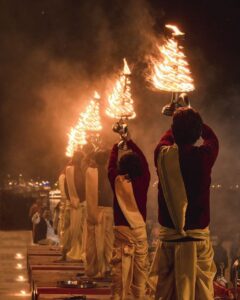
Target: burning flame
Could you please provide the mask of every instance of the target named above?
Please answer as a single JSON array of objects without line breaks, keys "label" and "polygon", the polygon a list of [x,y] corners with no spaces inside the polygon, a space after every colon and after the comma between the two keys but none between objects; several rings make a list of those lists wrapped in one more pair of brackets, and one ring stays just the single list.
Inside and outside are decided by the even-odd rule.
[{"label": "burning flame", "polygon": [[165,27],[173,31],[172,35],[174,36],[185,35],[185,33],[181,32],[177,26],[168,24],[166,25],[165,26]]},{"label": "burning flame", "polygon": [[[159,51],[159,58],[150,57],[151,63],[152,68],[151,73],[148,79],[153,85],[156,89],[165,91],[178,92],[188,92],[194,90],[193,80],[191,77],[191,73],[189,69],[189,65],[187,61],[186,62],[186,57],[182,50],[182,46],[179,46],[178,41],[173,37],[167,40],[163,46],[156,45]],[[166,26],[169,27],[174,28],[174,35],[178,35],[181,33],[176,26],[168,25]]]},{"label": "burning flame", "polygon": [[81,121],[79,121],[75,128],[71,128],[70,131],[70,133],[68,135],[69,139],[68,144],[66,151],[66,156],[68,157],[72,157],[75,151],[77,150],[87,143],[86,138],[86,133],[84,129],[84,127]]},{"label": "burning flame", "polygon": [[99,94],[96,91],[94,95],[94,100],[91,100],[89,105],[87,107],[85,112],[81,114],[81,119],[83,123],[84,127],[86,131],[94,132],[98,132],[102,130],[102,128],[100,116],[100,112],[99,103],[98,101],[100,98]]},{"label": "burning flame", "polygon": [[126,75],[130,75],[131,73],[131,72],[127,63],[126,59],[124,57],[123,62],[124,60],[124,65],[123,74]]},{"label": "burning flame", "polygon": [[129,76],[131,73],[126,60],[124,57],[124,67],[122,72],[119,78],[116,82],[111,93],[108,98],[108,108],[106,109],[106,113],[109,117],[117,119],[125,118],[130,119],[136,118],[136,114],[133,107],[133,100],[131,94],[131,90],[130,86],[131,82]]},{"label": "burning flame", "polygon": [[92,135],[93,131],[95,135],[98,136],[98,132],[102,129],[102,126],[100,120],[100,116],[99,103],[100,95],[95,91],[94,95],[94,99],[90,101],[90,103],[86,109],[85,113],[81,113],[77,124],[75,127],[70,129],[70,133],[68,135],[69,139],[68,144],[66,151],[66,156],[71,157],[73,156],[74,152],[80,148],[84,145],[87,144],[87,133],[85,132],[91,132]]}]

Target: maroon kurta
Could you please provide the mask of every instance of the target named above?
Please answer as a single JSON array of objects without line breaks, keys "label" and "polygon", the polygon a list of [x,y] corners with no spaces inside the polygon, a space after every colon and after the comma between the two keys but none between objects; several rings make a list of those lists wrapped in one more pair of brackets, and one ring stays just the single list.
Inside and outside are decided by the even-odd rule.
[{"label": "maroon kurta", "polygon": [[[150,174],[147,161],[143,153],[131,139],[127,143],[128,148],[132,150],[133,152],[137,153],[140,159],[142,168],[142,175],[136,178],[132,181],[133,191],[136,201],[139,210],[142,215],[144,220],[146,220],[146,211],[147,193],[149,185],[150,179]],[[119,174],[117,165],[118,163],[118,147],[116,143],[113,147],[110,157],[108,169],[108,174],[110,182],[114,195],[114,201],[113,205],[114,211],[114,221],[116,226],[130,226],[123,214],[121,210],[116,197],[115,188],[115,179]]]},{"label": "maroon kurta", "polygon": [[[203,144],[200,146],[189,145],[191,144],[178,145],[179,149],[179,155],[180,167],[184,182],[188,199],[188,205],[186,213],[185,230],[190,229],[202,229],[208,226],[210,221],[210,203],[209,203],[211,176],[211,169],[217,157],[219,148],[218,140],[211,128],[204,124],[203,127],[202,134]],[[165,227],[174,228],[174,226],[169,214],[160,182],[158,186],[159,191],[158,195],[159,211],[159,223]],[[157,161],[161,146],[167,145],[168,146],[173,145],[174,141],[173,135],[171,129],[164,134],[155,150],[154,157],[155,161],[155,165],[157,168]]]}]

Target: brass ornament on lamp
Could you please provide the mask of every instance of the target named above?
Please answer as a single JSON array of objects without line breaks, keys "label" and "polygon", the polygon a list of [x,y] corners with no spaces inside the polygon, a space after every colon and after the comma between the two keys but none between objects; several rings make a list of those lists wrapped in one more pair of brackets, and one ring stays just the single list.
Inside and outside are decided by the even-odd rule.
[{"label": "brass ornament on lamp", "polygon": [[113,125],[112,130],[120,135],[120,142],[118,144],[118,148],[122,150],[127,150],[126,138],[128,134],[128,125],[123,121],[125,120],[121,119]]},{"label": "brass ornament on lamp", "polygon": [[189,98],[188,97],[186,93],[181,93],[178,97],[178,93],[172,93],[172,98],[170,103],[166,105],[162,108],[162,114],[166,115],[167,116],[172,116],[176,109],[180,108],[181,107],[191,107]]}]

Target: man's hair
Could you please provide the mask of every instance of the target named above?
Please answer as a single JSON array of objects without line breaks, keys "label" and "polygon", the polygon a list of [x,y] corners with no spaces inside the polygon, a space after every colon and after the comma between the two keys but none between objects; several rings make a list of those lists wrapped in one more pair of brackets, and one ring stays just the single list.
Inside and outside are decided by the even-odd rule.
[{"label": "man's hair", "polygon": [[109,158],[110,154],[110,150],[105,149],[107,150],[100,150],[95,153],[94,158],[97,165],[105,165],[107,162]]},{"label": "man's hair", "polygon": [[131,152],[126,154],[125,154],[120,158],[118,166],[120,175],[124,175],[126,174],[128,175],[130,180],[132,180],[136,178],[137,177],[142,175],[142,171],[141,162],[139,156],[135,153]]},{"label": "man's hair", "polygon": [[174,138],[176,144],[193,144],[200,138],[202,129],[202,125],[203,123],[200,115],[198,112],[191,108],[180,108],[175,111],[173,117],[172,130]]}]

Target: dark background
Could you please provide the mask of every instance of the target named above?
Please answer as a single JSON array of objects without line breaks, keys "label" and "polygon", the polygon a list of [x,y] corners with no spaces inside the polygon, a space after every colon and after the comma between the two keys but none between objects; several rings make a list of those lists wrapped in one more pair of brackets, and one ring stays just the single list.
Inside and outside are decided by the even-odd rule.
[{"label": "dark background", "polygon": [[[220,139],[221,151],[213,176],[213,180],[228,185],[239,182],[239,96],[240,85],[239,80],[239,38],[240,34],[238,1],[194,1],[94,0],[20,0],[0,0],[0,106],[1,136],[0,171],[2,179],[7,173],[14,175],[21,173],[26,177],[41,177],[55,181],[66,160],[64,156],[67,142],[67,134],[70,128],[76,121],[80,112],[84,107],[96,88],[102,95],[102,107],[106,106],[106,94],[113,76],[122,66],[122,58],[126,57],[132,70],[132,91],[138,118],[130,123],[132,134],[143,148],[151,164],[153,150],[160,136],[170,123],[170,119],[161,115],[161,107],[169,101],[170,94],[149,90],[144,79],[145,57],[153,50],[156,40],[165,32],[164,24],[172,22],[187,34],[183,42],[195,83],[196,89],[190,96],[192,105],[200,111],[204,119],[216,132]],[[103,115],[104,127],[104,134],[113,140],[117,137],[110,131],[112,122]]]}]

